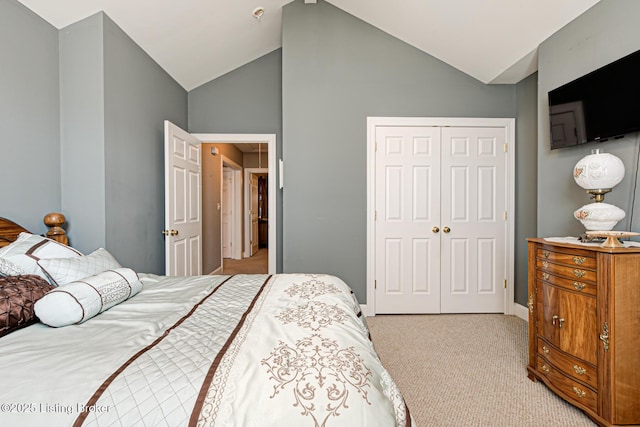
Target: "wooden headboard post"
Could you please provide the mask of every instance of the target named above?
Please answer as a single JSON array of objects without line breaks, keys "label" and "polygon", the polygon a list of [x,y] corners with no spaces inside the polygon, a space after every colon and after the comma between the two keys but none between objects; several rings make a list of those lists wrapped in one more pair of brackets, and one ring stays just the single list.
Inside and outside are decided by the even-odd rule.
[{"label": "wooden headboard post", "polygon": [[44,218],[44,223],[49,227],[49,231],[45,234],[49,238],[65,245],[68,245],[68,238],[65,231],[60,227],[66,222],[66,218],[62,213],[48,213]]},{"label": "wooden headboard post", "polygon": [[[49,227],[49,231],[45,234],[49,238],[63,244],[68,245],[68,238],[65,231],[60,227],[67,221],[62,213],[49,213],[44,218],[44,223]],[[17,239],[18,235],[22,232],[31,232],[14,222],[0,217],[0,247],[6,246]]]}]

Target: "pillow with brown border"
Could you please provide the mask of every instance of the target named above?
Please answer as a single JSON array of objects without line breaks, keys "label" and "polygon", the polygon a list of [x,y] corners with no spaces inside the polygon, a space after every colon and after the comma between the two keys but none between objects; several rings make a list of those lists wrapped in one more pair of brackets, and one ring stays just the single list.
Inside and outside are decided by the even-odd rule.
[{"label": "pillow with brown border", "polygon": [[38,275],[19,275],[15,276],[0,277],[0,337],[21,328],[28,326],[37,321],[34,309],[35,302],[46,294],[46,293],[55,288],[48,281]]},{"label": "pillow with brown border", "polygon": [[78,257],[82,255],[79,251],[50,239],[44,237],[24,232],[19,234],[18,238],[12,243],[0,249],[0,258],[9,261],[12,268],[8,268],[6,263],[0,264],[0,274],[7,276],[14,275],[11,271],[19,267],[24,274],[36,274],[48,280],[48,278],[45,273],[37,263],[38,260],[50,258],[55,258]]}]

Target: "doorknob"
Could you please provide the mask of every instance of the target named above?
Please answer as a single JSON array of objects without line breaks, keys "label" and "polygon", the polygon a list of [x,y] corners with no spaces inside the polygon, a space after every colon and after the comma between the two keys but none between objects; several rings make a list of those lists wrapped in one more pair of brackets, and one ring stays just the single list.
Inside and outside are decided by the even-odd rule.
[{"label": "doorknob", "polygon": [[438,233],[440,231],[439,227],[435,226],[432,228],[432,232],[434,233]]},{"label": "doorknob", "polygon": [[171,229],[173,230],[162,230],[162,235],[165,236],[174,236],[178,235],[178,230],[177,230]]},{"label": "doorknob", "polygon": [[444,234],[445,233],[448,233],[452,230],[447,226],[446,225],[443,229]]}]

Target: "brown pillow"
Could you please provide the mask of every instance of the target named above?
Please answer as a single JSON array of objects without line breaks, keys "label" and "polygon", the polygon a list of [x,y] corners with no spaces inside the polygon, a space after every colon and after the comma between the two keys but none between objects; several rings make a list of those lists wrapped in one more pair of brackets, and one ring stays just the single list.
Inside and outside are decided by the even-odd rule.
[{"label": "brown pillow", "polygon": [[37,319],[34,312],[34,303],[54,287],[43,278],[37,275],[20,275],[14,276],[0,277],[0,337],[13,331],[27,326],[35,322]]}]

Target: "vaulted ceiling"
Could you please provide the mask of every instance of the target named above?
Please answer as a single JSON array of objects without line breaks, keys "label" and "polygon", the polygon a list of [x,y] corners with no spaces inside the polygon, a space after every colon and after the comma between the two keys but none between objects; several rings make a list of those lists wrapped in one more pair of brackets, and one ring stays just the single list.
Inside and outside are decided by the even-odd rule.
[{"label": "vaulted ceiling", "polygon": [[[65,27],[102,10],[117,24],[169,74],[186,89],[190,90],[281,47],[282,7],[292,0],[17,0],[60,30]],[[537,47],[548,37],[598,2],[597,0],[325,0],[333,5],[474,77],[485,83],[516,83],[537,69]],[[253,16],[256,8],[264,8],[264,13],[259,20]],[[315,0],[296,0],[310,3],[304,7],[316,7]]]}]

